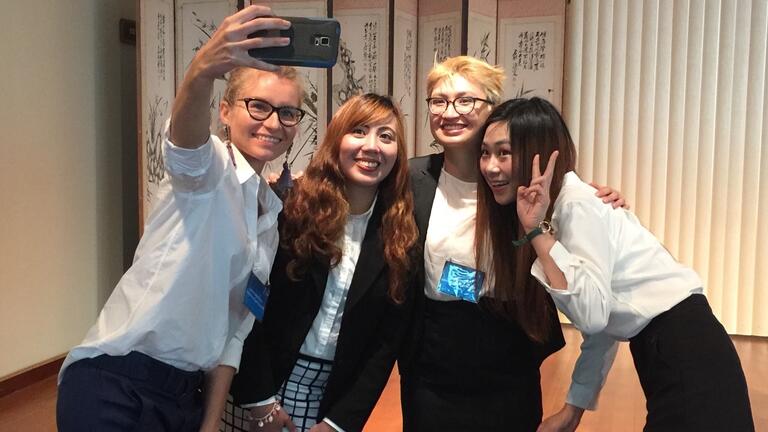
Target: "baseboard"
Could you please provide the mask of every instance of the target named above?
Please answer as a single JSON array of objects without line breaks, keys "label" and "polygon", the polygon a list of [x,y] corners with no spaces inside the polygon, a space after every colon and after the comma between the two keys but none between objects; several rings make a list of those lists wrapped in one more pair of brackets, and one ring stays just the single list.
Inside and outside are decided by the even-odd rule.
[{"label": "baseboard", "polygon": [[57,374],[62,364],[66,354],[62,354],[53,358],[49,359],[10,375],[0,378],[0,398],[9,394]]}]

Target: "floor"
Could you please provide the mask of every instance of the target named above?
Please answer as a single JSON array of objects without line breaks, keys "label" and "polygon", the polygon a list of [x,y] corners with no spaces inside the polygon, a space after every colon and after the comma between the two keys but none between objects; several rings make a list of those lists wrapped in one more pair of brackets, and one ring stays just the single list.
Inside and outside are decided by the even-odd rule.
[{"label": "floor", "polygon": [[[632,362],[627,344],[622,344],[601,396],[599,410],[585,414],[578,432],[641,431],[645,414],[644,399]],[[36,384],[0,399],[0,432],[26,432],[55,431],[55,400],[56,394],[55,375]],[[737,337],[734,341],[746,373],[757,432],[768,432],[768,338]],[[546,360],[542,367],[543,405],[545,416],[555,412],[561,407],[569,384],[572,367],[578,355],[581,338],[578,332],[569,326],[563,326],[567,343],[566,347]],[[395,370],[364,432],[400,431],[401,419],[399,396],[399,379]]]}]

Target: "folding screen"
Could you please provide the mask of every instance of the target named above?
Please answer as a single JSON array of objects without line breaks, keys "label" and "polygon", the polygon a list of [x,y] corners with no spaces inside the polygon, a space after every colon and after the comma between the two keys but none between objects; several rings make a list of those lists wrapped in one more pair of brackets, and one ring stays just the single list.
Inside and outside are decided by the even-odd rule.
[{"label": "folding screen", "polygon": [[332,71],[332,111],[334,112],[353,95],[370,92],[385,94],[389,94],[389,30],[390,0],[333,0],[333,15],[340,23],[342,30],[338,61]]},{"label": "folding screen", "polygon": [[170,113],[170,109],[174,96],[175,57],[174,50],[174,6],[172,0],[141,1],[139,13],[140,19],[139,35],[140,53],[139,59],[140,75],[140,95],[138,99],[140,113],[139,150],[139,216],[142,223],[148,214],[155,192],[164,175],[164,165],[162,155],[162,134],[164,123]]},{"label": "folding screen", "polygon": [[460,55],[462,42],[462,0],[418,0],[418,66],[416,108],[416,155],[422,155],[439,151],[439,147],[435,144],[429,129],[427,107],[424,101],[426,94],[426,78],[428,73],[435,61],[441,61],[448,57]]},{"label": "folding screen", "polygon": [[[278,16],[333,16],[340,21],[342,43],[338,62],[332,71],[300,68],[307,93],[302,105],[308,114],[290,151],[285,157],[268,163],[263,174],[279,172],[284,161],[289,162],[294,173],[304,169],[322,138],[331,113],[352,94],[371,91],[391,95],[402,106],[406,122],[409,156],[439,151],[430,134],[426,109],[426,76],[433,64],[450,56],[468,54],[505,67],[508,77],[505,96],[541,95],[561,106],[564,0],[282,0],[253,3],[268,4]],[[223,18],[248,0],[140,0],[141,140],[140,144],[141,194],[140,218],[144,220],[164,171],[160,153],[163,123],[168,117],[175,92],[194,54],[211,36]],[[218,105],[226,82],[216,81],[214,96],[211,102],[211,130],[219,131]]]},{"label": "folding screen", "polygon": [[483,60],[491,64],[496,64],[497,15],[497,0],[469,0],[467,11],[467,47],[466,54]]},{"label": "folding screen", "polygon": [[415,155],[416,149],[416,108],[418,103],[423,103],[417,91],[417,67],[418,17],[417,13],[418,7],[417,0],[394,0],[393,34],[392,77],[392,86],[391,93],[394,99],[399,103],[405,118],[409,157]]},{"label": "folding screen", "polygon": [[[232,0],[176,0],[176,88],[180,86],[185,73],[197,51],[209,40],[224,18],[236,11],[236,2]],[[222,79],[215,81],[213,95],[210,106],[211,116],[211,130],[215,132],[222,130],[222,126],[218,115],[221,98],[226,87],[226,81]]]}]

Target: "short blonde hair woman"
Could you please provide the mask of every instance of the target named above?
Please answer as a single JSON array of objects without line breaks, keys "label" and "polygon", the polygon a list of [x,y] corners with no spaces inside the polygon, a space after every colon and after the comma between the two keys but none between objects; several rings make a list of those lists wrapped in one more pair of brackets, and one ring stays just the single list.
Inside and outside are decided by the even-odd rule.
[{"label": "short blonde hair woman", "polygon": [[478,154],[482,128],[488,116],[501,99],[504,74],[502,69],[471,57],[461,56],[447,59],[433,67],[427,78],[427,100],[430,129],[435,140],[444,149],[441,153],[410,160],[416,220],[424,253],[422,270],[415,285],[414,317],[405,340],[408,342],[399,360],[404,424],[404,431],[535,431],[541,421],[542,414],[539,366],[543,359],[563,346],[564,342],[555,307],[545,294],[531,299],[508,294],[518,291],[496,286],[491,279],[480,285],[472,272],[476,267],[474,251],[478,172]]}]

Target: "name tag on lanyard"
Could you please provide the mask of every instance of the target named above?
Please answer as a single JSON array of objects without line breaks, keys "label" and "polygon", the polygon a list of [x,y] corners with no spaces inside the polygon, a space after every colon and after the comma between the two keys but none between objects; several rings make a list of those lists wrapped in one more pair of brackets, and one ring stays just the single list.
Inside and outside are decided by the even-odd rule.
[{"label": "name tag on lanyard", "polygon": [[443,294],[474,303],[478,303],[480,289],[482,286],[484,278],[484,272],[448,260],[445,263],[440,280],[437,287],[437,291]]},{"label": "name tag on lanyard", "polygon": [[259,280],[253,272],[251,272],[245,291],[244,304],[254,315],[259,322],[263,321],[266,306],[270,291],[270,287]]}]

